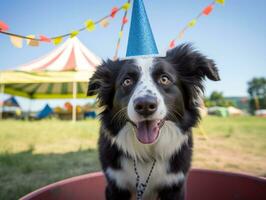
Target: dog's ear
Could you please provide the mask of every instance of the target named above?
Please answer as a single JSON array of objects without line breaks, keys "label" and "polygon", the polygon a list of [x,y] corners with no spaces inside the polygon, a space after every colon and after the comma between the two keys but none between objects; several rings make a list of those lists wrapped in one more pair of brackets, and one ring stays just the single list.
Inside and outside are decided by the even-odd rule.
[{"label": "dog's ear", "polygon": [[117,72],[116,72],[119,68],[119,62],[121,62],[122,61],[118,61],[106,60],[108,61],[104,62],[99,66],[97,68],[95,72],[90,79],[89,82],[87,94],[89,96],[97,95],[98,100],[100,106],[107,105],[111,105],[113,96],[111,95],[114,95],[114,88],[116,77]]},{"label": "dog's ear", "polygon": [[219,81],[220,79],[218,71],[213,60],[209,59],[197,51],[194,50],[190,44],[185,44],[177,47],[167,52],[167,56],[166,57],[169,62],[173,64],[181,76],[185,77],[187,79],[196,79],[201,81],[202,80],[206,77],[211,80],[215,81]]},{"label": "dog's ear", "polygon": [[107,68],[103,67],[107,64],[105,62],[98,66],[97,66],[96,70],[92,76],[89,81],[87,93],[87,96],[90,96],[97,95],[101,86],[101,83],[105,81],[106,76],[102,76],[108,74],[108,72]]}]

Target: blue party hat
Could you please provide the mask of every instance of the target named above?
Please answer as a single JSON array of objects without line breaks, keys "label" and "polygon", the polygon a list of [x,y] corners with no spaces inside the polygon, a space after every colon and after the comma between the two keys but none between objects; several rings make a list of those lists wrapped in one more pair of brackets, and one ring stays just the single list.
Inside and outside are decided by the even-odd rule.
[{"label": "blue party hat", "polygon": [[158,54],[158,51],[153,35],[150,25],[149,20],[147,16],[145,8],[142,0],[134,0],[134,4],[133,5],[131,21],[128,43],[126,56],[128,57],[133,56],[141,56],[154,55]]}]

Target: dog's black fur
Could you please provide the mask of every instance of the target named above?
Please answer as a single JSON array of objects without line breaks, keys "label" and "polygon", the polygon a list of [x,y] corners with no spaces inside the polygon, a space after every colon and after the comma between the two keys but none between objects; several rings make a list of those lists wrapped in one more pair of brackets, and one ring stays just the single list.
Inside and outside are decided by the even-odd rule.
[{"label": "dog's black fur", "polygon": [[[166,87],[156,86],[163,97],[168,109],[176,111],[166,116],[164,120],[169,120],[173,122],[179,127],[183,134],[188,134],[188,142],[183,144],[179,151],[174,152],[168,162],[170,167],[168,173],[176,173],[181,171],[186,175],[190,167],[193,146],[191,129],[196,125],[200,118],[198,101],[196,101],[204,90],[203,81],[205,77],[215,81],[219,80],[218,70],[215,66],[214,62],[193,49],[190,44],[185,44],[167,52],[166,57],[161,57],[155,58],[157,71],[153,75],[154,79],[162,73],[161,71],[168,71],[173,82],[172,86]],[[114,61],[108,60],[99,66],[89,82],[88,95],[98,95],[98,100],[99,106],[103,107],[103,111],[100,115],[101,122],[101,126],[99,142],[99,149],[101,165],[104,173],[109,166],[113,169],[121,169],[121,164],[120,160],[122,156],[128,157],[130,160],[130,155],[127,154],[114,143],[110,139],[117,136],[121,130],[129,120],[126,111],[122,113],[123,118],[114,117],[119,110],[127,105],[134,89],[134,84],[128,88],[121,87],[121,81],[129,74],[136,84],[138,81],[139,73],[132,58],[127,60],[118,60]],[[157,189],[159,199],[163,200],[178,199],[180,200],[184,198],[184,181],[180,183],[168,186],[163,186]],[[132,194],[129,190],[119,188],[115,181],[106,174],[108,185],[106,189],[106,198],[111,200],[118,199],[130,199]]]}]

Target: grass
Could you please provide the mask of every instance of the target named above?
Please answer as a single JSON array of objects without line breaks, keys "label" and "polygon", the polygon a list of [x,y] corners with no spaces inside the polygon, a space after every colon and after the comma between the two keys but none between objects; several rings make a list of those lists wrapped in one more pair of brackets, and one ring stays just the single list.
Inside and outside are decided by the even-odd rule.
[{"label": "grass", "polygon": [[[13,121],[0,121],[0,199],[10,200],[18,198],[38,188],[56,181],[94,171],[100,170],[97,151],[97,139],[99,124],[97,120],[88,120],[75,123],[63,121],[51,120],[34,122],[18,121]],[[207,117],[203,119],[201,126],[207,134],[208,140],[204,139],[200,133],[199,129],[194,129],[194,148],[193,167],[205,168],[248,173],[260,176],[266,176],[266,119],[253,117],[233,117],[227,118]]]}]

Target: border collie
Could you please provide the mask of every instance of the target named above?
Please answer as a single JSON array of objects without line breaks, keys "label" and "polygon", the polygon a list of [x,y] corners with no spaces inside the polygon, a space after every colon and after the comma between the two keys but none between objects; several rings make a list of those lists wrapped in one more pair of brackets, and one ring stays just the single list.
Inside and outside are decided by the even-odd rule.
[{"label": "border collie", "polygon": [[132,198],[143,199],[179,200],[184,199],[184,183],[191,163],[192,151],[192,129],[200,119],[199,104],[204,89],[203,84],[205,77],[214,81],[219,81],[219,74],[214,62],[193,49],[190,44],[185,44],[168,51],[166,57],[139,57],[113,61],[108,60],[99,66],[89,82],[88,95],[97,95],[99,106],[104,109],[100,115],[101,125],[99,141],[99,151],[101,164],[108,183],[105,191],[107,200],[127,200]]}]

